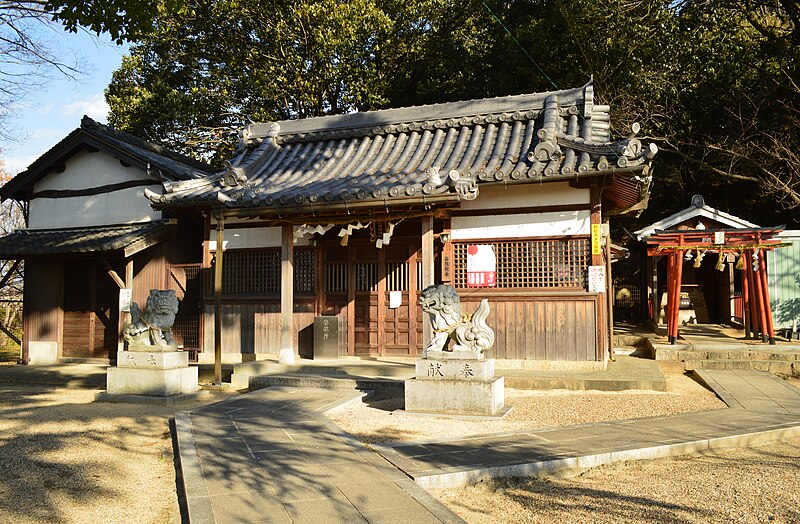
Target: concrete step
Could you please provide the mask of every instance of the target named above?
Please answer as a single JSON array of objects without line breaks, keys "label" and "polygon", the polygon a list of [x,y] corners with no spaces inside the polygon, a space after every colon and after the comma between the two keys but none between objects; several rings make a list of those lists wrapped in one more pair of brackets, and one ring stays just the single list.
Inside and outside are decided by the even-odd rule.
[{"label": "concrete step", "polygon": [[392,392],[402,395],[404,390],[404,381],[369,377],[356,377],[344,378],[337,376],[331,376],[300,374],[276,374],[249,377],[248,386],[251,391],[273,386],[332,389],[370,390],[376,392]]},{"label": "concrete step", "polygon": [[684,362],[684,368],[688,371],[700,369],[721,370],[756,370],[768,372],[783,377],[793,377],[800,378],[800,362],[775,361],[755,360],[688,360]]},{"label": "concrete step", "polygon": [[615,334],[612,339],[612,343],[614,347],[644,347],[647,345],[648,337],[639,335],[623,334]]},{"label": "concrete step", "polygon": [[635,379],[598,379],[561,377],[512,376],[504,375],[505,387],[509,388],[527,390],[556,390],[560,389],[576,391],[585,391],[589,390],[608,391],[642,390],[659,391],[666,391],[666,382],[663,377],[659,380]]}]

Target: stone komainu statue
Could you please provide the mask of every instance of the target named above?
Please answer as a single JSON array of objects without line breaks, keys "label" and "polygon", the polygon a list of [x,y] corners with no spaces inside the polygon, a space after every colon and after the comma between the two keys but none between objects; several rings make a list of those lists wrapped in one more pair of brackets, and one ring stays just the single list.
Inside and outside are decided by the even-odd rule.
[{"label": "stone komainu statue", "polygon": [[131,311],[132,323],[124,329],[124,338],[130,345],[178,346],[172,335],[172,329],[179,306],[179,302],[174,290],[151,290],[146,303],[146,309],[143,313],[136,302],[131,304]]},{"label": "stone komainu statue", "polygon": [[485,323],[490,311],[487,299],[483,299],[473,315],[461,315],[460,299],[455,289],[448,285],[432,285],[422,291],[419,301],[424,312],[430,315],[433,332],[433,337],[425,351],[448,351],[447,346],[450,339],[454,340],[455,344],[450,351],[474,351],[485,352],[494,345],[494,331]]}]

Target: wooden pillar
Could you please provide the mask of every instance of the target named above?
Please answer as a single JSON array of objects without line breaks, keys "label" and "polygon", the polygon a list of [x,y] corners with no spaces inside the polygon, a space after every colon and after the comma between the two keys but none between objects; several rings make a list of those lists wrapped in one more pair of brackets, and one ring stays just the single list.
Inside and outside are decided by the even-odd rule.
[{"label": "wooden pillar", "polygon": [[[750,289],[750,280],[748,271],[742,271],[742,313],[745,332],[745,337],[750,338],[755,336],[755,333],[753,323],[753,317],[751,309],[752,305],[751,303],[752,299]],[[721,252],[719,256],[724,256]]]},{"label": "wooden pillar", "polygon": [[378,348],[378,353],[381,357],[385,355],[385,345],[386,305],[386,288],[387,290],[386,276],[385,249],[378,249],[377,268],[378,281],[377,286],[377,329],[376,340]]},{"label": "wooden pillar", "polygon": [[[594,229],[602,226],[602,218],[601,191],[599,186],[595,181],[590,188],[590,222],[592,230],[592,239],[594,239]],[[608,309],[607,296],[601,293],[598,299],[598,314],[596,320],[598,328],[598,335],[603,332],[601,330],[609,331],[607,323],[610,315]],[[597,352],[598,361],[604,359],[604,351],[609,347],[610,337],[610,333],[606,333],[605,337],[599,336]],[[591,266],[603,266],[605,265],[602,249],[598,253],[592,248],[591,259]],[[602,242],[602,232],[600,236]]]},{"label": "wooden pillar", "polygon": [[775,345],[775,337],[769,293],[766,254],[765,250],[761,249],[759,251],[759,267],[758,274],[762,282],[762,299],[765,321],[765,331],[764,336],[770,345]]},{"label": "wooden pillar", "polygon": [[290,364],[295,362],[296,356],[296,350],[294,342],[293,302],[294,294],[293,288],[294,280],[294,270],[293,228],[292,224],[282,225],[281,264],[281,346],[279,354],[279,362]]},{"label": "wooden pillar", "polygon": [[672,323],[672,310],[674,306],[673,290],[674,276],[675,271],[674,264],[674,254],[668,253],[666,261],[667,268],[666,275],[666,289],[667,301],[665,313],[665,319],[667,326],[667,338],[671,343]]},{"label": "wooden pillar", "polygon": [[[429,286],[434,284],[434,242],[433,219],[432,215],[421,217],[422,263],[422,279],[421,288],[424,289]],[[429,315],[423,315],[423,348],[427,347],[431,340],[432,336],[432,328],[430,322]]]},{"label": "wooden pillar", "polygon": [[608,345],[609,359],[613,361],[614,359],[613,336],[614,330],[613,326],[614,322],[613,315],[613,286],[611,257],[610,236],[606,240],[605,249],[606,281],[607,296],[608,322]]},{"label": "wooden pillar", "polygon": [[759,302],[760,302],[756,294],[755,289],[754,275],[753,275],[751,263],[746,253],[742,253],[740,256],[744,257],[744,266],[743,273],[747,275],[747,280],[749,299],[750,330],[752,334],[752,338],[758,338],[758,334],[760,331]]},{"label": "wooden pillar", "polygon": [[674,344],[677,342],[679,325],[680,298],[682,282],[682,272],[684,260],[684,251],[677,251],[675,262],[676,266],[676,278],[674,295],[675,299],[675,306],[673,312],[673,323],[674,325],[672,337],[672,343]]},{"label": "wooden pillar", "polygon": [[409,269],[409,287],[408,291],[409,301],[409,356],[416,356],[418,344],[417,322],[419,285],[417,271],[417,254],[418,250],[416,246],[410,245],[407,261]]},{"label": "wooden pillar", "polygon": [[[124,329],[130,322],[130,312],[125,312],[119,311],[118,316],[118,351],[124,351],[124,339],[123,335]],[[126,260],[124,283],[126,289],[132,289],[133,283],[133,274],[134,270],[133,263],[133,259],[130,258]]]},{"label": "wooden pillar", "polygon": [[355,325],[355,312],[356,290],[356,250],[354,246],[347,246],[348,254],[348,278],[347,276],[348,290],[347,317],[347,326],[348,354],[352,356],[356,356]]},{"label": "wooden pillar", "polygon": [[215,261],[214,286],[214,383],[218,385],[222,383],[222,317],[221,299],[222,291],[222,281],[224,242],[224,217],[221,213],[216,216],[216,238]]},{"label": "wooden pillar", "polygon": [[759,272],[754,272],[752,265],[752,252],[747,252],[746,270],[751,272],[751,276],[754,282],[755,293],[757,308],[757,312],[762,341],[767,342],[767,326],[764,302],[763,284]]}]

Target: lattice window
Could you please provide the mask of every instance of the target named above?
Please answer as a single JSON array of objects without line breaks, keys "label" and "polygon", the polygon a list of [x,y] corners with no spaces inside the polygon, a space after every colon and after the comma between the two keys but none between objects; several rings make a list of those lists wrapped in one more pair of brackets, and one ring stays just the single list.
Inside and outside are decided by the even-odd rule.
[{"label": "lattice window", "polygon": [[326,292],[331,293],[346,293],[348,290],[348,267],[347,263],[341,262],[328,262],[326,268]]},{"label": "lattice window", "polygon": [[409,287],[409,262],[393,263],[386,263],[386,291],[407,291]]},{"label": "lattice window", "polygon": [[281,255],[280,250],[225,251],[223,258],[223,294],[228,295],[251,294],[275,294],[280,292],[280,261]]},{"label": "lattice window", "polygon": [[[496,273],[496,288],[585,288],[588,268],[591,261],[589,238],[571,238],[559,240],[526,240],[495,242],[480,242],[493,246],[497,260]],[[467,287],[467,249],[470,243],[454,243],[455,286],[461,288]]]},{"label": "lattice window", "polygon": [[378,279],[377,263],[358,263],[356,266],[356,292],[367,291],[377,291]]},{"label": "lattice window", "polygon": [[[225,251],[223,262],[223,295],[249,295],[276,294],[280,293],[281,281],[281,250],[272,248],[260,250]],[[295,257],[294,270],[294,284],[296,293],[313,293],[315,286],[315,252],[310,249],[296,249],[294,253]],[[210,276],[213,280],[213,268]]]},{"label": "lattice window", "polygon": [[315,280],[316,276],[315,259],[316,261],[315,252],[311,249],[295,249],[294,254],[294,289],[295,293],[313,293],[315,290]]}]

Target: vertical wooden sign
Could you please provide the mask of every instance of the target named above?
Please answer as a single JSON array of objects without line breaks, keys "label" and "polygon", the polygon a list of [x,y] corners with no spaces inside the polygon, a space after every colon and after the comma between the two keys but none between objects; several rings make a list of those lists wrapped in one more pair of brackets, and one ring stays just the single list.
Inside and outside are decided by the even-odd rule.
[{"label": "vertical wooden sign", "polygon": [[454,247],[452,241],[448,241],[444,243],[441,254],[441,268],[442,282],[446,284],[452,284],[454,280],[454,270],[453,266],[454,260]]},{"label": "vertical wooden sign", "polygon": [[592,255],[598,255],[602,254],[602,233],[601,224],[597,223],[598,224],[591,224],[591,237]]}]

